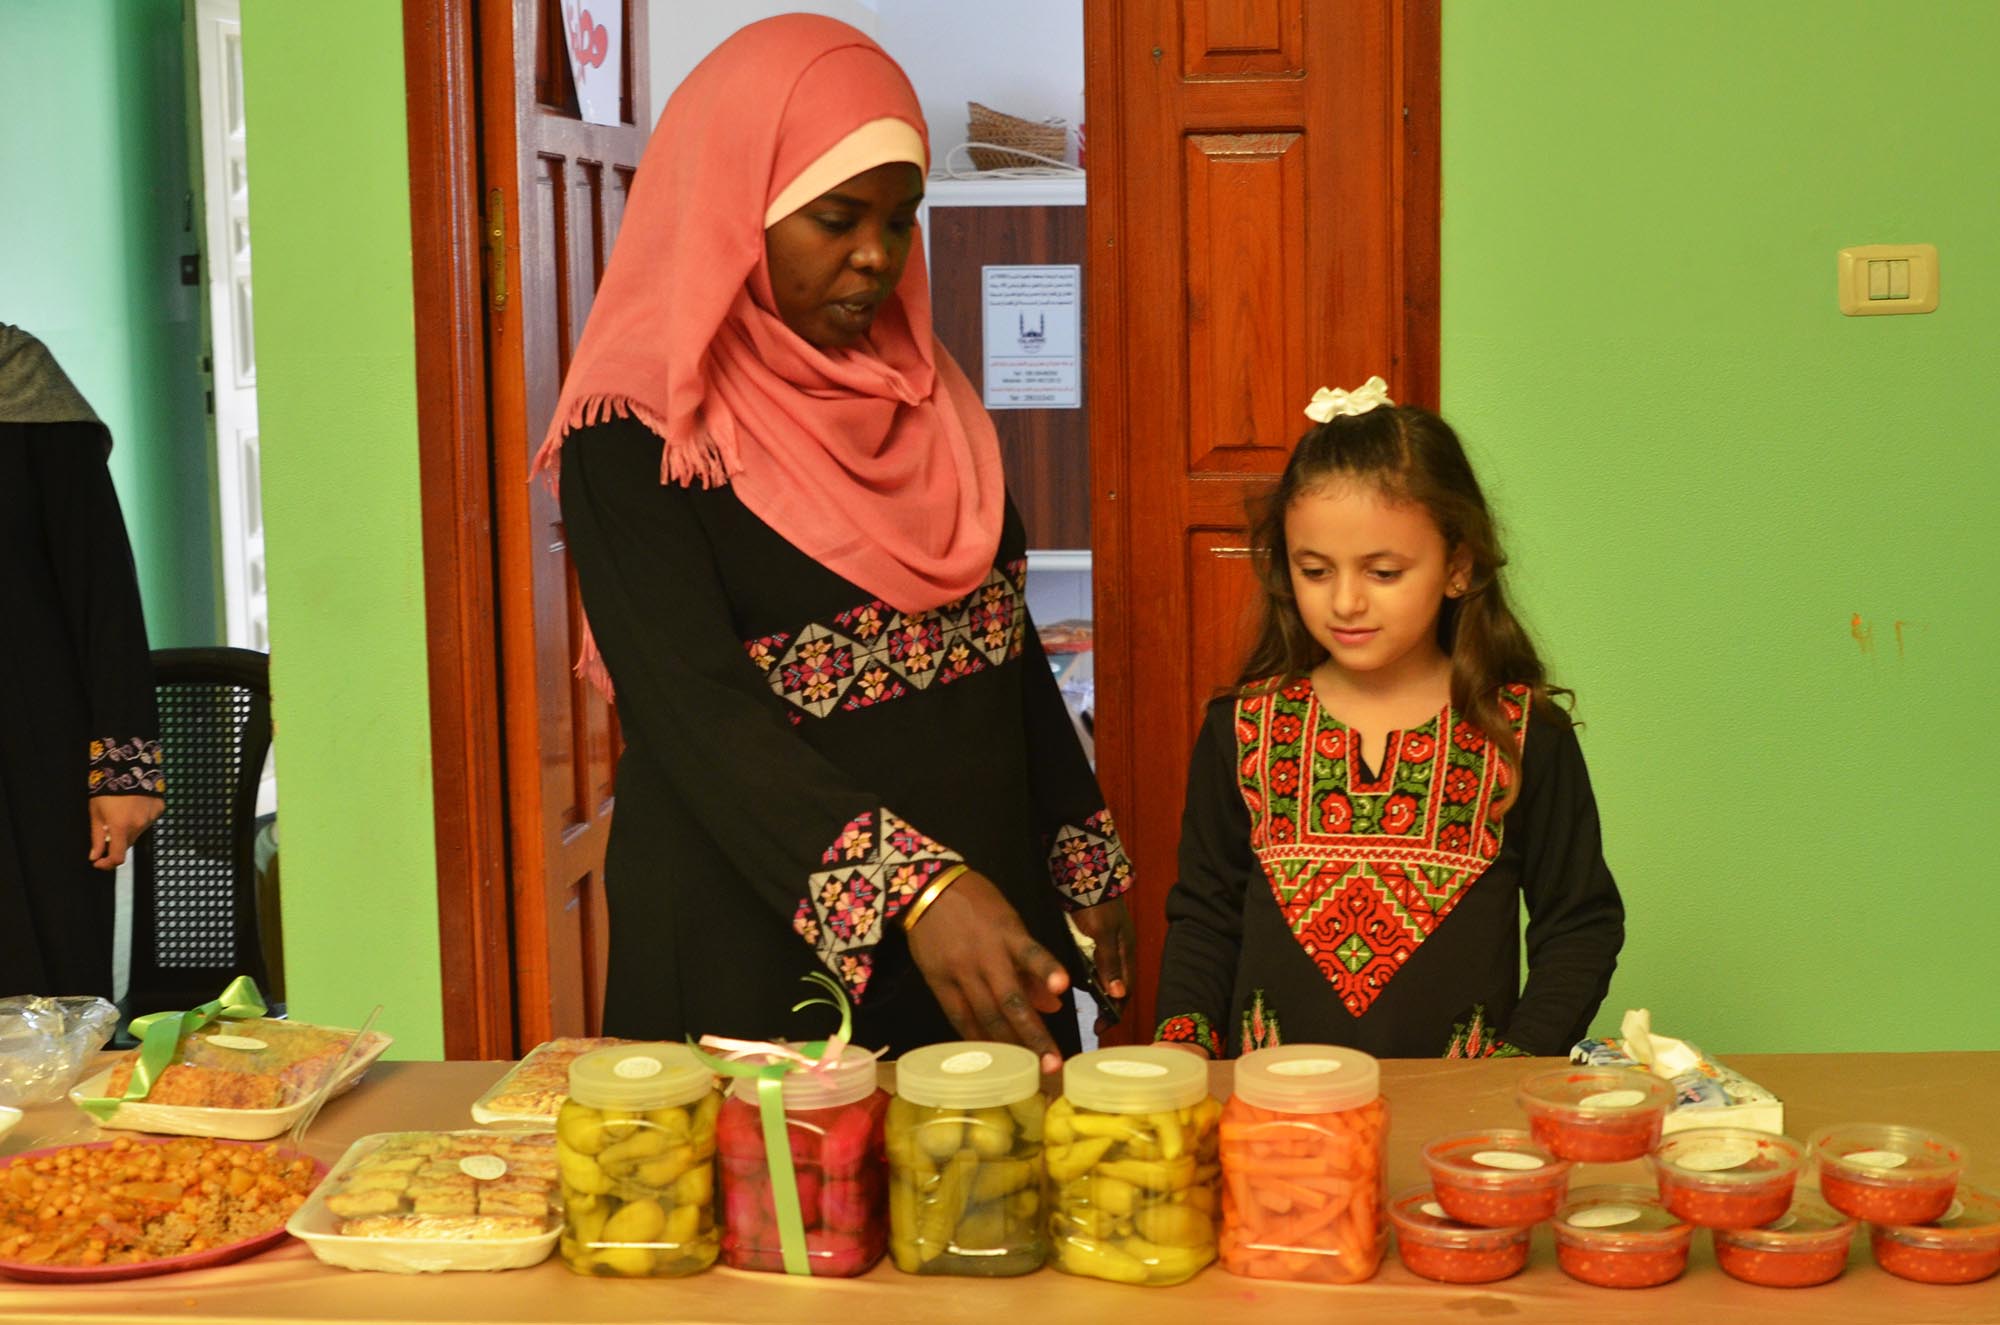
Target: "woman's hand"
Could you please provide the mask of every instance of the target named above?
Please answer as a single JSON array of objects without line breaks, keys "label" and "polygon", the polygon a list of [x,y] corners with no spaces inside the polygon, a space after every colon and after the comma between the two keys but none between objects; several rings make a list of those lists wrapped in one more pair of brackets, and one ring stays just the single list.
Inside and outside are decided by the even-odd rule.
[{"label": "woman's hand", "polygon": [[1128,996],[1128,982],[1134,972],[1136,939],[1134,924],[1122,896],[1075,912],[1069,919],[1093,944],[1093,956],[1099,986],[1106,995],[1121,1002]]},{"label": "woman's hand", "polygon": [[91,839],[89,861],[100,870],[113,870],[123,863],[129,849],[162,813],[165,802],[159,797],[143,795],[108,795],[90,798]]},{"label": "woman's hand", "polygon": [[953,1026],[967,1039],[986,1039],[1021,1044],[1040,1055],[1044,1073],[1060,1071],[1061,1055],[1040,1014],[1057,1012],[1070,980],[1059,962],[1029,934],[1014,909],[991,881],[977,872],[967,872],[938,895],[908,933],[910,953]]}]

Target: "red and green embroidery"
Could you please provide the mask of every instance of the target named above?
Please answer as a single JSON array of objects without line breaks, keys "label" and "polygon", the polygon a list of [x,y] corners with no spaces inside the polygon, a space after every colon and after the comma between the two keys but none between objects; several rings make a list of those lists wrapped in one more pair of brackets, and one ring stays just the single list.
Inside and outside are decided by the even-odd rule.
[{"label": "red and green embroidery", "polygon": [[997,565],[984,582],[970,594],[923,613],[903,614],[878,600],[838,613],[831,621],[747,640],[743,646],[772,689],[787,705],[791,723],[864,709],[927,689],[933,684],[946,685],[1018,658],[1023,650],[1026,623],[1024,558]]},{"label": "red and green embroidery", "polygon": [[[1509,784],[1510,770],[1481,730],[1448,708],[1420,727],[1390,735],[1379,771],[1370,776],[1361,761],[1354,732],[1321,710],[1309,680],[1239,698],[1234,715],[1239,787],[1251,816],[1251,842],[1291,933],[1332,986],[1349,1014],[1360,1017],[1500,853],[1503,827],[1491,819],[1491,805]],[[1519,741],[1525,734],[1529,691],[1509,686],[1500,699]]]},{"label": "red and green embroidery", "polygon": [[1527,1052],[1493,1035],[1485,1022],[1484,1005],[1474,1005],[1466,1019],[1454,1024],[1452,1037],[1443,1055],[1446,1059],[1530,1056]]},{"label": "red and green embroidery", "polygon": [[1264,989],[1256,989],[1253,994],[1250,1005],[1243,1012],[1240,1038],[1241,1052],[1246,1053],[1259,1049],[1281,1046],[1283,1042],[1282,1031],[1277,1015],[1266,1006]]},{"label": "red and green embroidery", "polygon": [[895,919],[941,871],[963,862],[960,856],[885,810],[861,814],[847,824],[820,860],[828,869],[812,873],[794,915],[793,927],[858,1002],[863,997],[873,969],[872,950],[883,936],[887,923]]},{"label": "red and green embroidery", "polygon": [[1070,911],[1079,910],[1122,896],[1132,884],[1132,867],[1107,808],[1089,816],[1081,825],[1064,825],[1053,834],[1048,852],[1049,870],[1063,906]]},{"label": "red and green embroidery", "polygon": [[1155,1042],[1175,1042],[1196,1044],[1206,1050],[1212,1058],[1222,1058],[1223,1048],[1221,1037],[1205,1015],[1198,1013],[1185,1013],[1166,1018],[1157,1026]]},{"label": "red and green embroidery", "polygon": [[166,788],[161,745],[158,740],[139,737],[124,740],[108,737],[89,741],[88,794],[92,796],[137,794],[163,796]]}]

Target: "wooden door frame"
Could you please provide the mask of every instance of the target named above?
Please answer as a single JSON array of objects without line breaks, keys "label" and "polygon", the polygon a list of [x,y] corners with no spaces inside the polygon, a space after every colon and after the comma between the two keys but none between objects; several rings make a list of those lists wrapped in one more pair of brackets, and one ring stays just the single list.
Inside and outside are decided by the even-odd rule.
[{"label": "wooden door frame", "polygon": [[[1092,429],[1093,646],[1097,688],[1096,754],[1098,778],[1116,819],[1137,821],[1126,813],[1147,781],[1135,764],[1134,734],[1146,708],[1132,692],[1135,605],[1106,587],[1123,581],[1131,553],[1130,523],[1144,517],[1120,497],[1128,489],[1128,401],[1134,393],[1159,390],[1155,367],[1127,357],[1126,271],[1118,237],[1138,221],[1126,216],[1122,180],[1124,78],[1128,70],[1150,72],[1161,51],[1126,50],[1117,4],[1085,5],[1086,123],[1092,124],[1087,212],[1086,390]],[[1439,396],[1441,0],[1399,0],[1395,11],[1396,97],[1403,110],[1402,145],[1391,190],[1402,224],[1395,238],[1393,266],[1403,314],[1403,361],[1391,366],[1408,402],[1436,408]],[[1133,900],[1163,898],[1174,866],[1172,850],[1138,861],[1141,891]],[[1152,1038],[1152,988],[1143,988],[1134,1003],[1133,1016],[1112,1038],[1145,1042]],[[1164,935],[1142,935],[1142,944],[1163,942]]]},{"label": "wooden door frame", "polygon": [[416,363],[442,1009],[446,1058],[511,1058],[515,1052],[504,771],[495,736],[503,730],[498,654],[495,633],[493,497],[487,419],[483,208],[480,196],[475,0],[404,0],[404,25]]}]

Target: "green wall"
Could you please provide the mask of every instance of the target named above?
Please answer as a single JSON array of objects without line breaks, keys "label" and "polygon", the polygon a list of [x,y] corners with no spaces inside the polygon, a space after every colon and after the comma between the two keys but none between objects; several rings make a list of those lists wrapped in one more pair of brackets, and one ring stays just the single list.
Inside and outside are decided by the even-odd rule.
[{"label": "green wall", "polygon": [[[1444,23],[1443,395],[1511,529],[1516,584],[1560,679],[1576,686],[1612,864],[1627,894],[1631,937],[1601,1025],[1627,1006],[1650,1005],[1658,1027],[1721,1051],[2000,1048],[1991,974],[2000,945],[2000,891],[1982,865],[2000,786],[1986,669],[2000,647],[1993,586],[2000,578],[2000,539],[1993,534],[2000,408],[2000,79],[2000,7],[1989,0],[1600,3],[1595,0],[1449,0]],[[1941,307],[1927,316],[1844,318],[1835,307],[1835,254],[1842,246],[1929,241],[1940,249]]]},{"label": "green wall", "polygon": [[179,257],[199,248],[186,206],[192,178],[187,145],[180,0],[8,0],[0,6],[0,78],[10,109],[0,115],[0,165],[5,174],[4,243],[0,243],[0,320],[21,325],[46,342],[115,436],[112,468],[139,574],[153,647],[215,644],[221,640],[219,571],[215,551],[212,448],[203,399],[199,289],[180,284]]},{"label": "green wall", "polygon": [[400,5],[394,0],[345,0],[339,5],[245,0],[243,15],[252,230],[255,237],[263,490],[269,572],[274,702],[282,769],[284,913],[288,995],[300,1018],[351,1025],[379,1001],[399,1057],[441,1057],[442,1035],[431,789]]}]

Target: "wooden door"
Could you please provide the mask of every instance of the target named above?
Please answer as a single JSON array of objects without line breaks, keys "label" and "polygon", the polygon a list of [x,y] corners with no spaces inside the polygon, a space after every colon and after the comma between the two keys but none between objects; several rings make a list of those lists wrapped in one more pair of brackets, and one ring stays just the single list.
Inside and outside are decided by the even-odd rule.
[{"label": "wooden door", "polygon": [[1240,665],[1254,589],[1246,535],[1246,504],[1274,478],[1307,424],[1300,411],[1318,385],[1351,387],[1379,372],[1398,400],[1431,404],[1437,395],[1436,281],[1438,0],[1130,0],[1086,6],[1087,120],[1090,126],[1090,361],[1099,771],[1136,868],[1141,980],[1130,1033],[1150,1039],[1167,889],[1172,885],[1188,755],[1204,704]]},{"label": "wooden door", "polygon": [[490,267],[487,288],[487,349],[502,728],[507,796],[515,1031],[523,1047],[558,1034],[593,1034],[600,1024],[607,932],[601,873],[613,802],[613,772],[619,745],[615,713],[572,669],[582,635],[582,614],[556,503],[542,483],[529,483],[528,468],[553,414],[562,381],[619,229],[626,196],[648,133],[646,0],[624,0],[624,93],[621,126],[595,126],[581,120],[567,60],[560,0],[482,0],[480,14],[482,154]]}]

